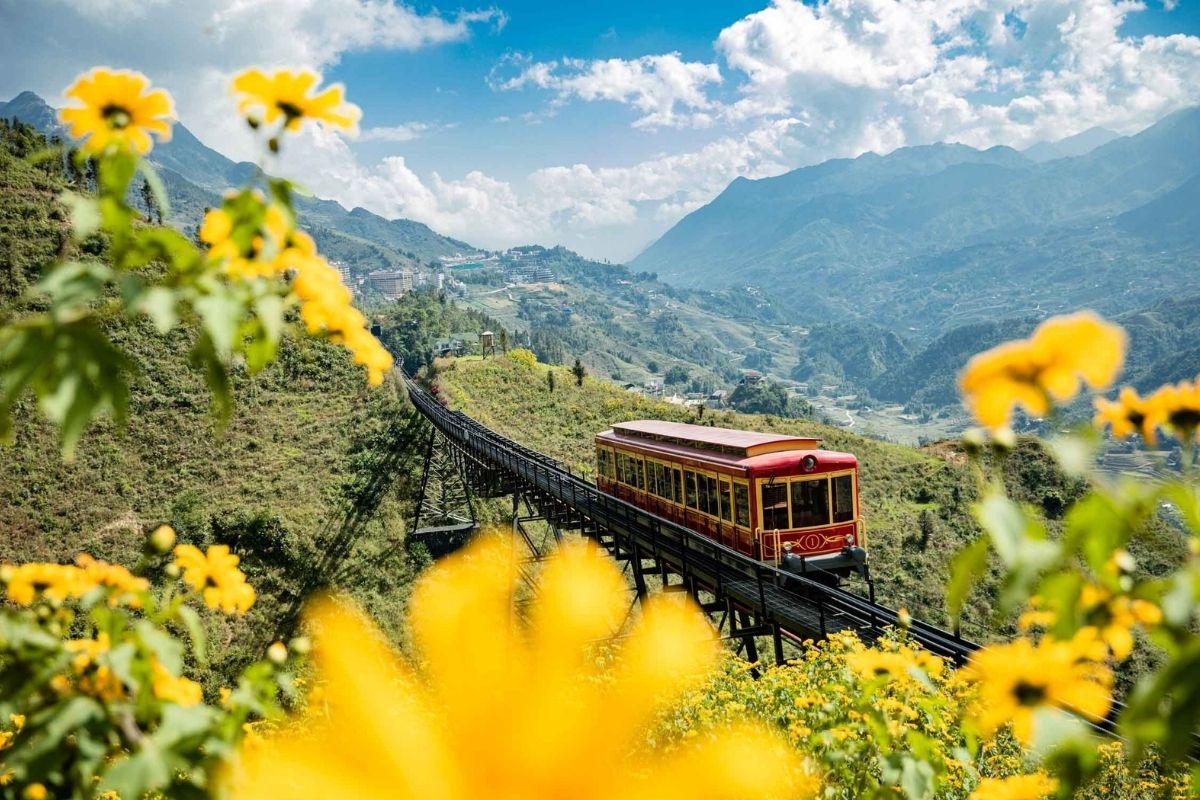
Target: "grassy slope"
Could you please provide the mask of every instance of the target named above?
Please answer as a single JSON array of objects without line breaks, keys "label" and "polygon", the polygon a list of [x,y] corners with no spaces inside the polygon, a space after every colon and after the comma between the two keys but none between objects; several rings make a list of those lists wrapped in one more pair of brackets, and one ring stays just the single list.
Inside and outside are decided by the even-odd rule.
[{"label": "grassy slope", "polygon": [[[941,458],[914,449],[868,439],[810,421],[723,412],[705,412],[702,422],[727,427],[795,433],[820,437],[824,448],[852,452],[860,458],[864,512],[867,518],[874,573],[880,599],[896,606],[906,606],[923,619],[943,621],[943,592],[951,556],[978,531],[966,507],[975,490],[965,470]],[[556,392],[548,393],[544,366],[538,365],[535,373],[507,358],[440,362],[439,384],[453,406],[522,443],[573,464],[590,476],[593,470],[592,436],[613,422],[641,418],[694,421],[694,414],[680,407],[651,400],[624,391],[607,382],[589,378],[578,388],[567,370],[556,368]]]},{"label": "grassy slope", "polygon": [[[261,596],[247,619],[215,626],[217,670],[233,665],[270,640],[301,595],[326,582],[349,587],[393,633],[412,566],[394,545],[402,538],[415,459],[410,455],[419,440],[394,386],[372,391],[342,349],[318,341],[286,338],[277,364],[255,378],[236,374],[236,412],[223,433],[216,430],[203,380],[186,365],[194,330],[186,325],[164,339],[146,325],[117,334],[137,365],[128,424],[123,431],[104,421],[88,430],[72,463],[63,463],[56,431],[43,421],[29,397],[16,409],[14,442],[0,448],[0,561],[68,560],[81,550],[129,564],[136,560],[144,532],[163,521],[174,523],[185,541],[230,543],[240,554]],[[0,144],[0,318],[8,318],[26,307],[17,294],[62,245],[63,213],[55,198],[63,187],[61,178],[46,174],[11,156]],[[353,510],[366,512],[366,520],[347,525]]]}]

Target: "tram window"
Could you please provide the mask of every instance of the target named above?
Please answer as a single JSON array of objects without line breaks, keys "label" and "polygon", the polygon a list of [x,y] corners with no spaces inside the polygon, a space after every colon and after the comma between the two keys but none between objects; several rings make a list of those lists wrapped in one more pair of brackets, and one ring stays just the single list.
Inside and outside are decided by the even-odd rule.
[{"label": "tram window", "polygon": [[784,529],[788,528],[787,484],[781,484],[771,485],[763,484],[761,488],[761,495],[763,511],[762,527],[767,530]]},{"label": "tram window", "polygon": [[710,498],[709,487],[709,480],[705,475],[697,474],[696,477],[698,492],[698,510],[705,513],[709,513]]},{"label": "tram window", "polygon": [[635,487],[642,491],[645,487],[644,482],[644,462],[640,458],[633,461],[635,473]]},{"label": "tram window", "polygon": [[749,505],[748,496],[748,487],[741,484],[734,484],[733,488],[735,501],[736,515],[735,519],[737,525],[746,526],[750,525]]},{"label": "tram window", "polygon": [[669,469],[663,465],[658,463],[650,463],[654,476],[653,492],[659,497],[669,500],[671,499],[669,480]]},{"label": "tram window", "polygon": [[719,516],[719,507],[718,480],[714,477],[705,476],[704,481],[707,487],[708,500],[706,509],[707,513],[715,517]]},{"label": "tram window", "polygon": [[799,528],[826,525],[830,523],[829,506],[829,479],[822,479],[792,481],[791,486],[792,512],[792,528]]},{"label": "tram window", "polygon": [[678,468],[672,468],[672,481],[671,485],[672,493],[672,500],[676,503],[683,504],[682,485],[682,471]]},{"label": "tram window", "polygon": [[725,480],[721,480],[719,485],[720,489],[720,517],[727,522],[732,521],[731,484]]},{"label": "tram window", "polygon": [[684,475],[686,498],[686,505],[691,508],[698,509],[697,499],[696,476],[693,472],[685,470]]},{"label": "tram window", "polygon": [[854,514],[853,482],[851,475],[843,475],[834,478],[832,482],[833,500],[833,522],[845,522],[853,520]]}]

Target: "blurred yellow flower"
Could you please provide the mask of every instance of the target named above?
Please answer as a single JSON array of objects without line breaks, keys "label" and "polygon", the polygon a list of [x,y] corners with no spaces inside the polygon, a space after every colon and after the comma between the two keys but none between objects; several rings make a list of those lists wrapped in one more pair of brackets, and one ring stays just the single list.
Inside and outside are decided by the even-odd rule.
[{"label": "blurred yellow flower", "polygon": [[150,133],[156,134],[161,141],[168,141],[171,137],[170,119],[173,115],[173,103],[169,94],[162,89],[149,90],[149,80],[139,72],[98,67],[78,77],[65,92],[66,97],[79,101],[83,106],[63,108],[59,113],[60,120],[68,126],[71,137],[85,140],[81,146],[86,152],[99,153],[110,147],[142,154],[149,152],[153,145]]},{"label": "blurred yellow flower", "polygon": [[278,69],[268,74],[257,68],[251,68],[234,77],[233,88],[240,96],[239,110],[249,117],[271,124],[282,117],[287,131],[298,131],[305,120],[311,119],[335,128],[353,129],[361,116],[360,108],[344,101],[344,88],[339,83],[316,92],[321,76],[310,70],[296,70]]},{"label": "blurred yellow flower", "polygon": [[960,375],[959,384],[969,409],[981,424],[993,431],[1007,428],[1015,406],[1021,406],[1036,417],[1049,413],[1052,402],[1064,402],[1078,393],[1081,381],[1092,389],[1103,388],[1111,383],[1124,362],[1126,336],[1123,329],[1088,311],[1071,315],[1052,318],[1038,326],[1029,339],[1008,342],[973,357]]},{"label": "blurred yellow flower", "polygon": [[516,561],[511,540],[486,534],[463,552],[442,562],[418,585],[411,602],[410,623],[420,662],[416,669],[397,656],[363,615],[340,600],[322,599],[309,605],[305,616],[313,634],[316,677],[327,689],[320,705],[313,704],[296,723],[246,751],[232,780],[232,796],[258,799],[307,797],[474,798],[713,798],[796,797],[813,784],[799,770],[795,755],[780,740],[757,729],[739,728],[694,741],[673,755],[635,755],[640,735],[660,707],[695,686],[717,659],[718,647],[711,629],[694,608],[674,598],[654,597],[621,645],[618,658],[608,669],[595,654],[619,629],[628,606],[628,591],[614,563],[581,544],[566,544],[543,570],[536,599],[522,624],[515,609]]},{"label": "blurred yellow flower", "polygon": [[199,704],[202,699],[202,687],[197,683],[183,676],[175,676],[160,662],[155,660],[153,664],[153,691],[156,698],[187,707]]},{"label": "blurred yellow flower", "polygon": [[1150,407],[1149,413],[1155,423],[1168,428],[1173,435],[1186,442],[1191,441],[1200,429],[1200,378],[1195,382],[1184,381],[1177,384],[1164,386],[1153,393],[1147,401]]},{"label": "blurred yellow flower", "polygon": [[1116,659],[1123,660],[1129,656],[1134,646],[1133,628],[1140,624],[1150,626],[1158,624],[1162,619],[1162,613],[1159,607],[1148,601],[1121,596],[1113,597],[1109,591],[1097,585],[1086,585],[1081,593],[1080,602],[1085,626],[1107,645]]},{"label": "blurred yellow flower", "polygon": [[1132,387],[1123,387],[1115,401],[1097,397],[1093,403],[1097,412],[1093,420],[1094,426],[1102,430],[1106,425],[1111,427],[1112,435],[1119,439],[1124,439],[1135,433],[1140,433],[1147,444],[1153,447],[1157,442],[1155,417],[1149,411],[1147,400],[1142,399]]},{"label": "blurred yellow flower", "polygon": [[1028,746],[1034,739],[1034,713],[1043,709],[1057,709],[1071,712],[1095,721],[1103,718],[1110,706],[1113,676],[1109,669],[1094,659],[1106,655],[1102,647],[1098,653],[1094,638],[1084,635],[1070,641],[1061,641],[1046,637],[1036,644],[1026,638],[1019,638],[1009,643],[985,647],[973,655],[966,669],[978,685],[979,695],[977,721],[985,734],[989,735],[1010,721],[1016,738]]},{"label": "blurred yellow flower", "polygon": [[206,604],[211,608],[221,608],[226,614],[245,613],[255,602],[255,592],[247,582],[244,574],[238,569],[239,557],[231,553],[227,545],[212,545],[204,553],[192,544],[182,544],[175,547],[175,564],[183,570],[183,578],[186,583],[202,593]]},{"label": "blurred yellow flower", "polygon": [[983,778],[971,794],[967,800],[1042,800],[1056,791],[1059,782],[1040,771],[1032,774],[1015,776],[1004,778]]}]

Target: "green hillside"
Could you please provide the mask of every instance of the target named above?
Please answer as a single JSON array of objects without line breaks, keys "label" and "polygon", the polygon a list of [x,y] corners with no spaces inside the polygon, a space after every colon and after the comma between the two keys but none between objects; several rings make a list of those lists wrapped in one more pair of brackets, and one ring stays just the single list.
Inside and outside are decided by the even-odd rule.
[{"label": "green hillside", "polygon": [[[123,430],[101,422],[85,433],[73,462],[63,462],[58,433],[43,421],[30,397],[19,402],[14,415],[15,439],[0,450],[0,561],[68,560],[81,550],[128,565],[136,562],[146,532],[164,521],[176,526],[182,540],[201,544],[223,542],[240,554],[261,598],[250,614],[231,623],[218,622],[215,670],[223,674],[256,653],[280,631],[300,598],[324,584],[348,587],[394,633],[413,566],[399,545],[411,512],[412,469],[419,468],[417,422],[394,385],[371,391],[344,349],[311,339],[285,338],[277,364],[252,378],[235,367],[236,411],[224,430],[218,430],[209,409],[211,396],[201,377],[187,367],[187,353],[196,329],[187,327],[164,339],[148,323],[120,343],[132,352],[136,367],[128,423]],[[28,306],[20,296],[47,260],[66,245],[65,212],[56,199],[65,185],[53,161],[34,167],[19,157],[45,145],[31,130],[0,125],[0,320]],[[72,256],[87,259],[103,252],[103,242],[89,242]]]}]

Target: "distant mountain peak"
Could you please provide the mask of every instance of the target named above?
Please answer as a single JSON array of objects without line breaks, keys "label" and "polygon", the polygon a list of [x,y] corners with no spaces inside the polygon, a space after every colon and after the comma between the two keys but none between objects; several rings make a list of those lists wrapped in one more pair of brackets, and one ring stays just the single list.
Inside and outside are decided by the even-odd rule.
[{"label": "distant mountain peak", "polygon": [[1025,149],[1024,155],[1034,161],[1043,162],[1060,158],[1081,156],[1116,139],[1121,138],[1119,134],[1106,128],[1095,126],[1079,133],[1051,142],[1039,142]]},{"label": "distant mountain peak", "polygon": [[15,119],[33,126],[44,133],[51,135],[60,133],[62,129],[57,117],[55,109],[48,105],[44,99],[34,92],[27,90],[21,92],[11,100],[5,103],[0,103],[0,118]]}]

